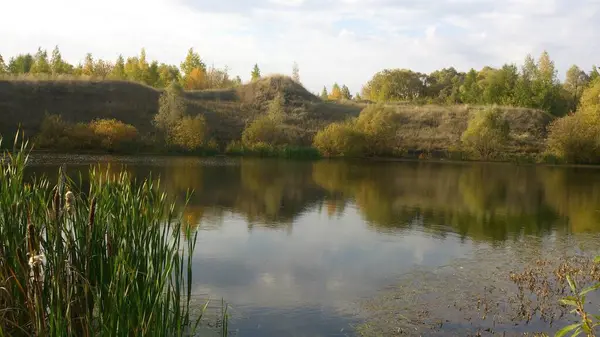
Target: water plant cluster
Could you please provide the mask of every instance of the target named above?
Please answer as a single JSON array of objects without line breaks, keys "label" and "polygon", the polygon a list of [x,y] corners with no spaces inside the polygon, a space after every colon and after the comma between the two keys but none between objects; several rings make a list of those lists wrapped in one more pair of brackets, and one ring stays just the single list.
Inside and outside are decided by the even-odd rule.
[{"label": "water plant cluster", "polygon": [[15,140],[14,150],[3,154],[0,163],[0,336],[174,336],[191,335],[198,326],[203,310],[191,311],[192,287],[192,256],[195,246],[195,235],[182,224],[165,194],[159,191],[160,181],[149,178],[139,182],[125,172],[114,174],[104,173],[94,168],[90,169],[89,186],[74,182],[61,171],[58,182],[54,185],[44,177],[27,178],[25,172],[29,151],[27,142]]}]

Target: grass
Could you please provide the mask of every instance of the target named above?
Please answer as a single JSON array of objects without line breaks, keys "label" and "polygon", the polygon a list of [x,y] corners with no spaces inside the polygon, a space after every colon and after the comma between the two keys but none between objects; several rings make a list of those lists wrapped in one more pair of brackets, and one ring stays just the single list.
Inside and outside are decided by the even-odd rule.
[{"label": "grass", "polygon": [[[84,189],[81,182],[75,183],[61,172],[57,184],[53,186],[43,177],[26,180],[24,171],[28,161],[29,149],[27,143],[16,141],[12,152],[5,151],[0,160],[0,318],[0,336],[179,336],[192,333],[199,323],[202,313],[193,318],[190,309],[192,278],[192,257],[195,246],[195,235],[175,216],[174,205],[168,203],[166,195],[158,191],[160,181],[149,179],[138,182],[125,172],[115,174],[103,173],[91,168],[89,187]],[[189,240],[182,240],[182,230]]]}]

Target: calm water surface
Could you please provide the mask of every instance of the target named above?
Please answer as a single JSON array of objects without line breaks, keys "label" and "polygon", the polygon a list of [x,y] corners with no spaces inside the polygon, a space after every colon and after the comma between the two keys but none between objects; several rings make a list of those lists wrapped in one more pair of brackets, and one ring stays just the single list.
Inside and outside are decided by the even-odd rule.
[{"label": "calm water surface", "polygon": [[[538,241],[550,247],[575,238],[593,238],[600,229],[600,170],[588,168],[537,167],[500,164],[468,164],[396,162],[289,161],[254,159],[37,155],[32,158],[31,172],[38,174],[43,173],[54,179],[58,165],[66,163],[69,170],[74,172],[99,163],[103,169],[118,171],[123,166],[137,177],[160,176],[162,189],[183,201],[187,189],[193,189],[194,193],[183,215],[200,231],[194,259],[196,294],[230,302],[231,326],[238,336],[353,336],[352,326],[364,318],[361,301],[371,298],[415,270],[435,270],[466,258],[476,257],[482,249],[502,255],[506,251]],[[500,268],[502,257],[485,263]],[[518,256],[526,257],[530,254],[526,251]]]}]

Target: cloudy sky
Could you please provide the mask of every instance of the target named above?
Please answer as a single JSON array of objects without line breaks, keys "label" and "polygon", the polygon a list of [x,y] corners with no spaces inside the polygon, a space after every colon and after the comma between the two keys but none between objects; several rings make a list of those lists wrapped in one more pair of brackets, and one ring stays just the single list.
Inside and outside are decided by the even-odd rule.
[{"label": "cloudy sky", "polygon": [[132,56],[145,46],[149,58],[178,65],[189,47],[195,47],[206,63],[221,67],[227,65],[233,75],[239,75],[246,81],[254,63],[258,63],[263,73],[291,73],[293,61],[298,61],[302,83],[311,91],[319,91],[324,84],[330,87],[334,81],[347,84],[354,93],[377,71],[387,68],[406,68],[426,72],[451,65],[461,70],[511,62],[520,63],[527,53],[537,54],[547,49],[562,74],[570,64],[577,64],[588,71],[593,64],[600,64],[600,0],[107,0],[101,1],[79,0],[0,0],[2,15],[0,22],[0,54],[7,58],[21,52],[33,52],[40,46],[50,51],[57,43],[67,61],[78,63],[87,51],[98,57],[114,60],[119,53]]}]

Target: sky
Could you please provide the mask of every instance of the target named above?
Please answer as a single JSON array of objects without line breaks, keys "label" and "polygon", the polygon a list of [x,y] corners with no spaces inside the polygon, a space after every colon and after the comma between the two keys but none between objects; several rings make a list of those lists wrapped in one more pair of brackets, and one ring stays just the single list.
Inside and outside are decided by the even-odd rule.
[{"label": "sky", "polygon": [[347,85],[354,94],[378,71],[389,68],[406,68],[422,72],[453,66],[459,70],[479,69],[486,65],[499,66],[506,62],[520,64],[528,52],[537,57],[544,50],[548,50],[562,77],[569,65],[576,64],[588,72],[594,64],[600,65],[600,0],[102,0],[0,0],[0,55],[7,59],[20,53],[35,52],[39,46],[50,51],[58,44],[64,58],[71,63],[79,63],[88,51],[98,58],[113,60],[119,55],[134,56],[144,47],[148,58],[171,64],[179,64],[190,47],[194,48],[208,65],[227,67],[232,75],[248,81],[253,64],[257,63],[263,75],[276,73],[291,74],[294,62],[298,63],[302,84],[312,92],[320,92],[325,84],[329,89],[334,82]]}]

